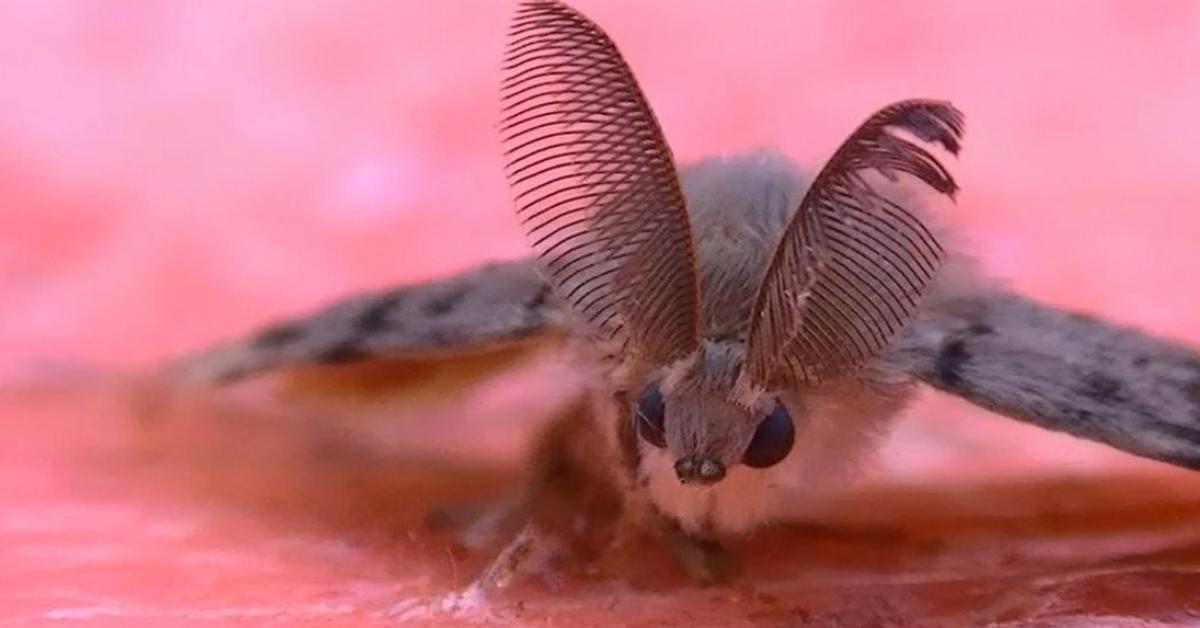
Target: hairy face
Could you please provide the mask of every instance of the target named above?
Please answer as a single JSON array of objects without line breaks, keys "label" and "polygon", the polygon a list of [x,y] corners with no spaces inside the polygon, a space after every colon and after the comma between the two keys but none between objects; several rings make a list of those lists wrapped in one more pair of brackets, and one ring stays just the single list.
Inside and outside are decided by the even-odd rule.
[{"label": "hairy face", "polygon": [[769,396],[761,396],[749,403],[734,398],[734,383],[744,355],[737,346],[706,344],[696,357],[668,373],[658,373],[645,383],[635,400],[634,417],[640,440],[668,453],[679,481],[685,484],[711,485],[719,482],[734,465],[742,464],[754,468],[766,468],[779,463],[790,453],[794,440],[794,427],[791,413],[779,400]]}]

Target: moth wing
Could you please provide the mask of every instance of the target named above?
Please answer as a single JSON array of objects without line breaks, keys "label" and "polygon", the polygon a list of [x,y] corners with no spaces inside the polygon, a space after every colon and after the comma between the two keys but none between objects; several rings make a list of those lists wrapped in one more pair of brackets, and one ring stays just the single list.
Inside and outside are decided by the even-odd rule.
[{"label": "moth wing", "polygon": [[974,288],[938,295],[903,334],[897,347],[915,376],[935,388],[1002,415],[1044,428],[1099,442],[1139,456],[1200,470],[1200,350],[1083,314],[1068,311],[997,288]]},{"label": "moth wing", "polygon": [[467,375],[501,368],[520,356],[558,344],[566,334],[558,324],[548,285],[529,260],[497,263],[442,279],[351,297],[304,316],[265,327],[247,336],[183,358],[168,367],[172,379],[189,383],[214,384],[236,381],[271,370],[343,365],[342,371],[361,381],[367,374],[361,367],[385,362],[400,365],[405,372],[430,374],[435,365],[443,375],[456,369]]}]

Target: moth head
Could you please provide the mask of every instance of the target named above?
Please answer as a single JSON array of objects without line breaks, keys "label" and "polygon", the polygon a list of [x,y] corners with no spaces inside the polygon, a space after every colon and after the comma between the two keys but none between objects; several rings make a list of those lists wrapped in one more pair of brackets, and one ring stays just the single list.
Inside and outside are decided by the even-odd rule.
[{"label": "moth head", "polygon": [[739,396],[735,388],[736,375],[745,356],[740,344],[706,343],[695,356],[654,374],[648,379],[634,400],[631,414],[640,440],[648,445],[665,451],[673,462],[677,478],[684,484],[711,485],[722,480],[736,464],[764,470],[780,463],[790,454],[795,438],[795,427],[791,410],[779,399],[770,395]]}]

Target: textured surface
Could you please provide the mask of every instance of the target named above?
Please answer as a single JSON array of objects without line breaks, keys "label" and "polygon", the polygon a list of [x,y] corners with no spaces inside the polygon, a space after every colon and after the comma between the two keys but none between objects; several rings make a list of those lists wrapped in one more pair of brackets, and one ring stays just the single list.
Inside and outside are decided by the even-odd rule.
[{"label": "textured surface", "polygon": [[[511,7],[498,3],[119,3],[60,0],[0,4],[0,385],[0,621],[112,625],[251,625],[326,620],[361,626],[397,606],[401,617],[451,622],[426,604],[472,574],[478,560],[452,556],[446,538],[419,525],[427,505],[489,494],[511,476],[526,424],[546,407],[540,383],[552,370],[491,382],[448,406],[424,398],[381,411],[310,404],[290,413],[253,388],[224,403],[202,398],[177,401],[173,423],[149,437],[137,433],[109,369],[149,363],[353,291],[426,278],[525,251],[505,187],[496,127],[499,58]],[[771,142],[815,168],[870,111],[902,97],[950,99],[968,115],[970,130],[956,177],[963,188],[955,217],[984,267],[1038,297],[1200,343],[1200,293],[1184,281],[1197,272],[1200,77],[1189,60],[1200,58],[1200,6],[1179,2],[862,3],[710,3],[691,11],[669,2],[578,2],[618,42],[654,106],[679,160]],[[747,624],[860,624],[1134,625],[1136,616],[1175,625],[1194,621],[1200,581],[1200,484],[1194,476],[987,416],[958,402],[930,395],[911,414],[859,490],[825,506],[838,528],[771,532],[751,541],[747,569],[763,597],[686,589],[652,550],[635,593],[610,582],[569,582],[558,593],[531,586],[472,618],[512,623],[606,625],[615,613],[632,625],[730,620]],[[371,420],[371,447],[320,420],[333,413]]]}]

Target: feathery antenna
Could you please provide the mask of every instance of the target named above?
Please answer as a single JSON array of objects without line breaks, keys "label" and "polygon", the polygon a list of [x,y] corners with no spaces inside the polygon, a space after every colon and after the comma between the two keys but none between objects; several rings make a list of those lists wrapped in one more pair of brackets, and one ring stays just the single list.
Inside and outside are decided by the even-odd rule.
[{"label": "feathery antenna", "polygon": [[687,355],[698,345],[698,291],[691,231],[673,159],[656,120],[632,74],[613,42],[594,23],[564,4],[547,0],[532,0],[521,5],[512,24],[503,65],[501,131],[508,178],[514,193],[518,216],[558,297],[597,332],[622,341],[661,365]]},{"label": "feathery antenna", "polygon": [[953,178],[932,153],[899,132],[958,154],[964,122],[962,114],[947,102],[912,100],[892,104],[870,117],[842,144],[816,178],[785,231],[757,295],[750,327],[747,373],[753,383],[764,388],[774,384],[811,385],[853,370],[880,353],[912,316],[944,259],[944,250],[921,221],[902,204],[891,200],[866,178],[872,171],[895,184],[900,173],[910,175],[942,194],[953,198],[958,188]]}]

